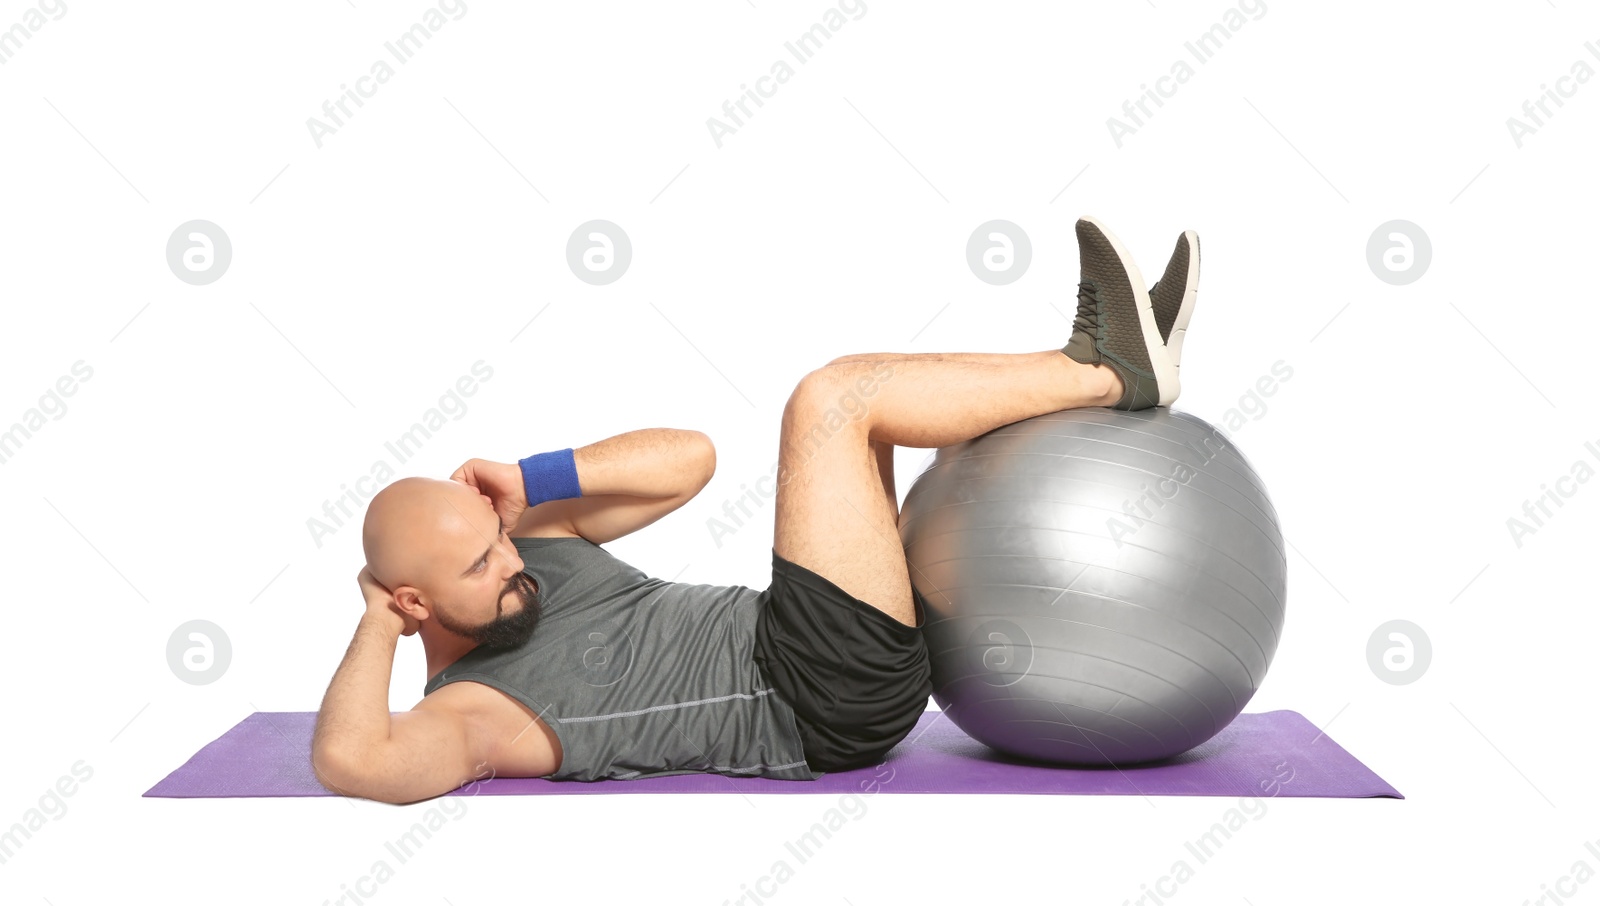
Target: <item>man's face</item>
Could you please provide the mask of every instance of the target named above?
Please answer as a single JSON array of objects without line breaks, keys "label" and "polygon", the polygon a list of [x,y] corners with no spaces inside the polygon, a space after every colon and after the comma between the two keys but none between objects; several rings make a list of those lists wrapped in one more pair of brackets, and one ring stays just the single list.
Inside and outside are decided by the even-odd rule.
[{"label": "man's face", "polygon": [[521,645],[533,635],[539,621],[541,606],[540,594],[533,581],[522,571],[523,563],[511,539],[506,535],[488,497],[479,496],[474,507],[462,514],[477,531],[468,531],[462,545],[451,545],[460,552],[449,561],[449,573],[444,582],[446,590],[434,604],[432,614],[442,628],[487,647],[508,648]]}]

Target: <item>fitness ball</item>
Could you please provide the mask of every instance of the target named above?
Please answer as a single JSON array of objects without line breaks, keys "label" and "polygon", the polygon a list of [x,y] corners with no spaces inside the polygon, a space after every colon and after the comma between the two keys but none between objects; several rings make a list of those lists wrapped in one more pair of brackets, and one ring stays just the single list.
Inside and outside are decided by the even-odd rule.
[{"label": "fitness ball", "polygon": [[1163,407],[1129,412],[1097,407],[1049,413],[996,428],[980,437],[933,451],[907,493],[898,524],[912,582],[927,604],[923,634],[930,654],[935,701],[958,728],[993,749],[1025,759],[1068,765],[1124,765],[1156,761],[1182,753],[1212,738],[1240,713],[1263,681],[1278,644],[1285,614],[1286,560],[1278,518],[1258,475],[1226,435],[1197,416]]}]

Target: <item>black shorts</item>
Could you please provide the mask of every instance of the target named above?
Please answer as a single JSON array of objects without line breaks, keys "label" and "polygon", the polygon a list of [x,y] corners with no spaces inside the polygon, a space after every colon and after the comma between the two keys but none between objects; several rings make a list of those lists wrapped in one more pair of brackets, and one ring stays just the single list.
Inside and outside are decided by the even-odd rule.
[{"label": "black shorts", "polygon": [[912,588],[917,623],[912,627],[848,593],[821,575],[778,556],[774,549],[772,583],[763,593],[756,625],[753,659],[769,684],[795,711],[807,763],[815,771],[840,771],[876,764],[910,732],[925,709],[932,689],[929,659],[921,628],[925,622],[926,604]]}]

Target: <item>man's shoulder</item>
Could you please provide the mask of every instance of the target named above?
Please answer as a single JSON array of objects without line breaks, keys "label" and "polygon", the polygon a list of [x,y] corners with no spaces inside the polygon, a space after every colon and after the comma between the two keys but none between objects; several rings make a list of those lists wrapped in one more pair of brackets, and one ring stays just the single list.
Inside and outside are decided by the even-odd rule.
[{"label": "man's shoulder", "polygon": [[428,710],[450,713],[464,718],[475,719],[484,717],[495,709],[495,697],[504,699],[504,695],[491,687],[469,680],[460,680],[441,684],[418,701],[412,710]]},{"label": "man's shoulder", "polygon": [[524,526],[520,524],[508,534],[513,539],[564,538],[581,538],[582,536],[566,526],[558,523],[548,522],[544,522],[531,526]]},{"label": "man's shoulder", "polygon": [[[534,710],[508,693],[487,684],[463,679],[441,685],[422,699],[412,710],[432,710],[455,715],[463,721],[473,758],[508,776],[543,776],[555,771],[562,761],[559,739]],[[538,730],[534,733],[526,733],[531,725]]]}]

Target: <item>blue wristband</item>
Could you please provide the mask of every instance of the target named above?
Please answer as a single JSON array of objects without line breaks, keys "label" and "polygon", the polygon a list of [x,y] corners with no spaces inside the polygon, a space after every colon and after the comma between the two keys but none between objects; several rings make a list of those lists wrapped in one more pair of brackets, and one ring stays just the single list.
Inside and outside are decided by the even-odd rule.
[{"label": "blue wristband", "polygon": [[536,454],[518,461],[523,477],[525,492],[530,508],[546,501],[581,497],[581,492],[576,468],[573,447]]}]

